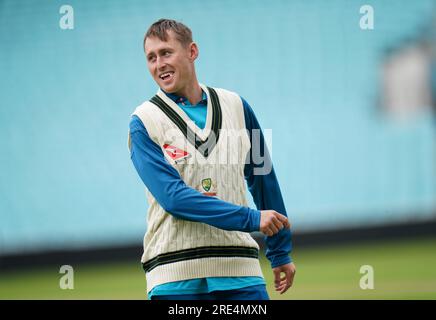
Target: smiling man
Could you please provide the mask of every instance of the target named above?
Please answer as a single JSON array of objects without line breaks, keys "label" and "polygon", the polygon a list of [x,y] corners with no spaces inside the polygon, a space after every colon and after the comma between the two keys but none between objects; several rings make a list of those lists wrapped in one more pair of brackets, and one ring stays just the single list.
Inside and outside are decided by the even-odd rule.
[{"label": "smiling man", "polygon": [[[249,233],[259,231],[264,234],[267,248],[266,256],[270,260],[275,279],[275,289],[281,293],[286,292],[292,284],[296,268],[290,259],[291,245],[290,226],[276,176],[272,167],[259,124],[249,104],[236,93],[222,89],[208,87],[198,82],[194,63],[199,53],[198,45],[193,41],[191,30],[183,24],[173,20],[161,19],[150,26],[144,38],[144,48],[148,68],[159,89],[156,95],[136,108],[131,117],[129,132],[129,146],[132,162],[147,190],[148,210],[148,229],[144,238],[144,251],[141,261],[146,275],[148,296],[152,299],[183,299],[264,300],[269,299],[258,257],[259,247]],[[257,210],[247,207],[245,181],[253,197]],[[253,163],[253,157],[260,158],[252,150],[260,150],[266,163],[261,164]],[[239,154],[237,163],[217,161],[217,158],[227,159],[234,154]],[[238,132],[242,134],[226,134],[226,132]],[[263,166],[271,169],[258,171]],[[251,135],[257,130],[261,134]]]}]

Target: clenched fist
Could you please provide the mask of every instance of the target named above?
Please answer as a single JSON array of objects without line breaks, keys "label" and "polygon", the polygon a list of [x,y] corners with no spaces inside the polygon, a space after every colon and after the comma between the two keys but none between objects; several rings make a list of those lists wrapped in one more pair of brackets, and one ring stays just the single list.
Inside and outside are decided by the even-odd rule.
[{"label": "clenched fist", "polygon": [[272,236],[279,232],[282,228],[290,228],[290,223],[287,217],[273,210],[262,210],[261,212],[260,227],[260,231],[264,234],[268,236]]}]

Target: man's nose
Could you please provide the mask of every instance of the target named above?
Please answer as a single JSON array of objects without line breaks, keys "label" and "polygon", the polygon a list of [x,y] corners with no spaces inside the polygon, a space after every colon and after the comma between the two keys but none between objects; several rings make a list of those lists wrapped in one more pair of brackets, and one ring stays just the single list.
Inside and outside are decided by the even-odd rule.
[{"label": "man's nose", "polygon": [[156,63],[157,61],[157,68],[160,70],[164,69],[166,65],[166,63],[163,58],[158,57]]}]

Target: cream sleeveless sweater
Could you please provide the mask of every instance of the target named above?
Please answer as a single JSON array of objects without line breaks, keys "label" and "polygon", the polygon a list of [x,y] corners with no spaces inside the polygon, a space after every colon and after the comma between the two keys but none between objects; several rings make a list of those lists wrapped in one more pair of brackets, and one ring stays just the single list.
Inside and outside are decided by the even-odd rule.
[{"label": "cream sleeveless sweater", "polygon": [[[207,116],[205,129],[198,128],[178,105],[159,90],[156,96],[137,107],[132,115],[137,115],[144,125],[151,139],[161,147],[166,159],[179,173],[185,184],[209,196],[215,196],[222,200],[247,207],[244,168],[246,156],[250,149],[250,141],[245,126],[243,107],[241,99],[237,94],[223,89],[213,89],[200,84],[207,97]],[[148,212],[148,228],[144,238],[144,251],[141,259],[146,275],[148,292],[157,285],[170,282],[204,277],[257,276],[263,277],[258,258],[259,247],[249,233],[223,230],[206,224],[179,219],[166,212],[151,194],[146,190],[149,207]]]}]

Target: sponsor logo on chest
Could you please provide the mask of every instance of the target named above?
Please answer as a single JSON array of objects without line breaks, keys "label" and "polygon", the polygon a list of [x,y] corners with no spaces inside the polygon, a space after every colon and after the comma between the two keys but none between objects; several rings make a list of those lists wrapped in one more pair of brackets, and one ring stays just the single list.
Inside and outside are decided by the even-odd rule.
[{"label": "sponsor logo on chest", "polygon": [[181,162],[183,160],[187,159],[191,157],[191,154],[186,151],[185,151],[174,146],[168,144],[164,144],[163,147],[168,156],[177,163],[177,162]]}]

